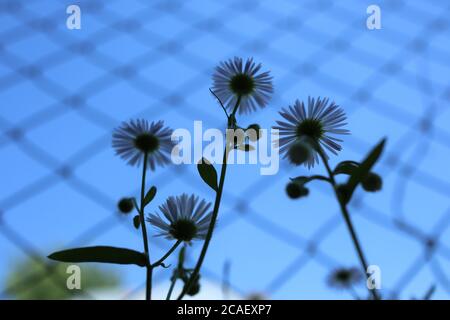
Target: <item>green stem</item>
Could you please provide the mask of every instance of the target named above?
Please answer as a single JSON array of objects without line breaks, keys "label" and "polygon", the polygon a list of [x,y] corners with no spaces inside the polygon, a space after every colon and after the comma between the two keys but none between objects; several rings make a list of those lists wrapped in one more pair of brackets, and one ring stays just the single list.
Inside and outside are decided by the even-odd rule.
[{"label": "green stem", "polygon": [[[177,300],[181,300],[190,288],[200,271],[203,262],[207,252],[212,235],[216,222],[221,201],[225,179],[226,174],[228,153],[233,148],[229,148],[228,143],[234,143],[227,140],[224,152],[223,161],[219,181],[218,189],[216,195],[213,211],[210,224],[208,230],[199,258],[192,273],[179,296],[178,296]],[[236,126],[236,122],[235,115],[238,109],[239,105],[241,101],[241,96],[238,96],[237,100],[232,113],[228,118],[228,128],[233,130]]]},{"label": "green stem", "polygon": [[180,240],[178,240],[165,255],[151,266],[153,268],[157,267],[163,263],[165,259],[167,259],[173,252],[178,246],[182,241]]},{"label": "green stem", "polygon": [[218,190],[217,191],[212,215],[211,220],[205,240],[198,260],[196,264],[195,268],[177,299],[180,300],[182,299],[193,283],[193,279],[198,275],[203,262],[207,252],[217,218],[221,200],[225,178],[227,165],[227,161],[228,151],[224,150],[224,155],[219,182]]},{"label": "green stem", "polygon": [[[335,180],[334,175],[329,165],[327,158],[324,153],[322,149],[318,146],[317,150],[323,162],[329,176],[330,182],[332,186],[339,204],[340,208],[351,237],[353,243],[357,252],[359,260],[363,269],[363,274],[367,274],[366,273],[368,269],[368,264],[361,246],[359,241],[348,210],[346,204],[341,201],[337,188],[337,185]],[[368,289],[371,294],[375,300],[380,300],[376,290],[372,290]]]},{"label": "green stem", "polygon": [[171,281],[171,286],[170,284],[169,290],[166,297],[166,300],[170,300],[171,296],[177,280],[177,277],[173,277]]},{"label": "green stem", "polygon": [[144,246],[144,251],[147,258],[146,269],[146,300],[151,300],[152,276],[152,266],[151,266],[149,250],[147,233],[145,221],[144,216],[144,210],[145,206],[144,202],[145,196],[146,172],[147,168],[148,153],[145,153],[144,157],[143,166],[141,188],[141,192],[140,207],[139,214],[141,222],[142,234]]},{"label": "green stem", "polygon": [[212,89],[209,89],[209,90],[219,102],[219,103],[223,110],[227,118],[229,118],[229,115],[225,107],[222,102]]},{"label": "green stem", "polygon": [[236,113],[240,104],[241,100],[241,96],[239,95],[238,97],[235,105],[232,112],[232,114],[234,117]]}]

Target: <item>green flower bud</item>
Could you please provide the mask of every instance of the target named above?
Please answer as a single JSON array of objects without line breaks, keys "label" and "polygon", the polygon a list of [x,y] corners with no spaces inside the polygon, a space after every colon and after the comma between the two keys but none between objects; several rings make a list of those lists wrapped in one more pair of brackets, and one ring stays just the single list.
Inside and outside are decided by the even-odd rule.
[{"label": "green flower bud", "polygon": [[254,142],[260,139],[261,135],[260,129],[262,128],[257,124],[251,124],[251,125],[247,127],[246,132],[248,137],[250,141]]},{"label": "green flower bud", "polygon": [[122,198],[118,203],[118,208],[121,213],[127,214],[134,210],[134,204],[132,198]]},{"label": "green flower bud", "polygon": [[197,282],[193,284],[192,285],[187,292],[188,295],[190,296],[194,296],[199,293],[200,289],[200,287],[201,287],[199,282]]},{"label": "green flower bud", "polygon": [[[190,287],[186,293],[187,294],[190,296],[194,296],[199,293],[201,287],[200,282],[200,275],[197,275],[194,281],[191,285]],[[186,286],[186,281],[185,284]],[[186,280],[187,282],[187,279]]]},{"label": "green flower bud", "polygon": [[288,152],[288,156],[291,162],[296,165],[300,165],[304,163],[311,156],[312,150],[311,145],[303,140],[298,140],[300,141],[295,142],[290,148]]},{"label": "green flower bud", "polygon": [[291,182],[287,184],[286,188],[286,192],[291,199],[296,199],[307,196],[309,193],[309,189],[308,189],[302,185],[299,184],[295,182]]},{"label": "green flower bud", "polygon": [[372,172],[368,174],[367,178],[363,181],[362,182],[362,186],[365,191],[372,192],[376,192],[382,189],[382,178],[377,174]]},{"label": "green flower bud", "polygon": [[337,192],[339,199],[342,203],[347,204],[350,200],[350,192],[348,186],[345,184],[339,184],[337,187]]}]

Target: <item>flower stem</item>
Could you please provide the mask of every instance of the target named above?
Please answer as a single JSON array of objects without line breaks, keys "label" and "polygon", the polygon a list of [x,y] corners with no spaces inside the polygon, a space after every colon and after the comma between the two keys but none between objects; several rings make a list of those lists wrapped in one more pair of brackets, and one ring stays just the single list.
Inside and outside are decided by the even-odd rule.
[{"label": "flower stem", "polygon": [[[357,252],[359,260],[363,269],[363,274],[367,274],[366,273],[368,269],[368,264],[361,246],[359,241],[348,210],[346,204],[340,199],[335,178],[333,173],[329,165],[328,160],[323,151],[319,146],[317,150],[323,162],[329,177],[330,182],[332,186],[340,207],[343,216],[351,237],[353,243]],[[375,290],[368,289],[371,294],[375,300],[379,300],[379,296]]]},{"label": "flower stem", "polygon": [[153,268],[160,266],[164,261],[164,260],[168,258],[178,246],[182,241],[180,240],[178,240],[171,248],[163,257],[153,264],[150,266]]},{"label": "flower stem", "polygon": [[234,107],[232,112],[232,116],[235,116],[236,113],[240,104],[241,100],[241,96],[239,95],[237,98],[236,103]]},{"label": "flower stem", "polygon": [[172,277],[171,281],[171,285],[170,285],[168,293],[167,292],[166,300],[170,300],[171,296],[177,280],[177,277]]},{"label": "flower stem", "polygon": [[211,220],[205,240],[198,260],[196,264],[195,268],[177,299],[180,300],[182,299],[193,283],[196,276],[198,275],[204,259],[211,239],[213,231],[217,218],[221,200],[225,178],[227,166],[227,162],[228,150],[224,150],[224,155],[219,182],[218,190],[217,191],[212,215]]},{"label": "flower stem", "polygon": [[[224,152],[223,161],[219,181],[218,189],[216,195],[213,211],[210,224],[208,230],[199,258],[191,275],[185,285],[177,300],[181,300],[188,291],[194,282],[198,275],[203,262],[206,255],[215,225],[217,218],[222,196],[226,173],[228,156],[230,149],[228,143],[234,143],[230,142],[226,139],[226,144]],[[241,96],[238,96],[237,100],[232,113],[228,118],[228,129],[235,129],[236,123],[235,115],[238,109],[239,105],[241,101]]]},{"label": "flower stem", "polygon": [[361,300],[361,299],[355,289],[351,284],[348,290],[349,290],[349,292],[354,299],[355,300]]},{"label": "flower stem", "polygon": [[144,209],[145,205],[144,203],[145,195],[146,173],[147,167],[148,153],[145,153],[144,157],[143,166],[142,176],[141,191],[140,208],[139,213],[141,224],[143,241],[144,245],[144,251],[147,259],[146,264],[146,300],[151,300],[152,276],[152,271],[153,269],[151,265],[147,233],[145,221],[144,216]]}]

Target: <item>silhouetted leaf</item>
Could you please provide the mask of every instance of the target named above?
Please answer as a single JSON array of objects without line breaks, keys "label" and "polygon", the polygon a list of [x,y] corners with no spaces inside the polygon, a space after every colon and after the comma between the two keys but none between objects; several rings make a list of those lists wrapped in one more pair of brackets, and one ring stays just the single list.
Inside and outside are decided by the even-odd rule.
[{"label": "silhouetted leaf", "polygon": [[141,216],[137,215],[133,218],[133,224],[136,229],[139,229],[140,225],[140,217]]},{"label": "silhouetted leaf", "polygon": [[199,163],[198,162],[197,168],[200,175],[204,182],[209,185],[212,189],[216,191],[218,190],[217,179],[217,173],[213,165],[212,165],[204,158],[203,157]]},{"label": "silhouetted leaf", "polygon": [[384,138],[381,142],[376,145],[368,155],[364,161],[362,161],[358,169],[353,171],[348,180],[347,184],[349,195],[349,200],[351,197],[358,184],[362,182],[367,176],[379,158],[383,150],[386,140]]},{"label": "silhouetted leaf", "polygon": [[359,168],[360,164],[358,162],[354,161],[342,161],[336,166],[333,173],[336,175],[339,174],[345,174],[349,175],[353,174],[354,171]]},{"label": "silhouetted leaf", "polygon": [[106,246],[94,246],[90,247],[76,248],[55,252],[48,256],[48,258],[54,260],[62,262],[78,263],[85,262],[94,262],[120,264],[134,264],[140,266],[146,266],[146,258],[144,254],[130,249],[121,248]]},{"label": "silhouetted leaf", "polygon": [[156,194],[157,190],[158,189],[154,186],[152,186],[147,193],[144,198],[144,206],[145,206],[153,200]]}]

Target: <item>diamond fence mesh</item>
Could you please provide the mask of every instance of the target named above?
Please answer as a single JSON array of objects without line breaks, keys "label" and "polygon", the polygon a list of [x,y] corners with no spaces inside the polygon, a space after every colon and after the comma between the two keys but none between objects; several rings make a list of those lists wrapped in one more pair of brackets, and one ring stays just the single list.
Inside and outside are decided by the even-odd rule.
[{"label": "diamond fence mesh", "polygon": [[[139,236],[128,219],[116,213],[116,203],[121,196],[138,194],[139,174],[114,157],[110,146],[111,130],[122,121],[132,118],[163,119],[171,126],[192,129],[193,120],[202,120],[204,127],[224,127],[222,113],[208,92],[212,70],[217,62],[236,55],[253,56],[271,70],[274,77],[275,95],[269,107],[251,116],[243,117],[242,122],[257,122],[267,128],[274,124],[277,111],[297,98],[319,95],[329,96],[347,110],[352,135],[345,141],[343,154],[333,161],[362,158],[383,136],[388,136],[388,148],[377,168],[384,180],[384,190],[376,195],[357,193],[350,209],[371,263],[380,265],[383,277],[382,294],[387,298],[421,297],[431,285],[436,286],[435,297],[446,299],[450,291],[450,233],[449,176],[450,142],[448,102],[450,98],[449,22],[450,5],[445,1],[378,1],[382,14],[382,30],[367,30],[366,24],[368,1],[177,1],[114,0],[108,1],[16,1],[0,0],[0,155],[2,159],[0,197],[0,244],[2,251],[0,274],[5,278],[15,257],[45,257],[53,248],[99,244],[128,245],[140,248]],[[202,275],[214,284],[223,282],[225,268],[230,287],[242,296],[260,292],[270,298],[350,298],[349,293],[333,291],[326,286],[325,275],[338,266],[357,265],[357,260],[336,205],[327,188],[315,184],[307,200],[291,201],[284,194],[284,185],[298,170],[281,161],[279,174],[262,177],[254,166],[233,167],[228,174],[218,227]],[[211,200],[211,195],[199,180],[194,166],[170,166],[152,173],[151,179],[160,191],[159,203],[168,195],[184,191],[195,192]],[[127,285],[119,297],[126,298],[143,289],[143,272],[120,268]],[[67,30],[65,8],[72,3],[81,7],[82,30]],[[23,279],[16,290],[28,290],[50,276],[55,268],[50,262],[38,276]],[[151,239],[155,257],[169,246],[164,239]],[[171,272],[163,269],[155,274],[156,283],[166,284]],[[192,263],[200,250],[197,242],[188,253]],[[8,298],[8,284],[3,280],[1,297]]]}]

